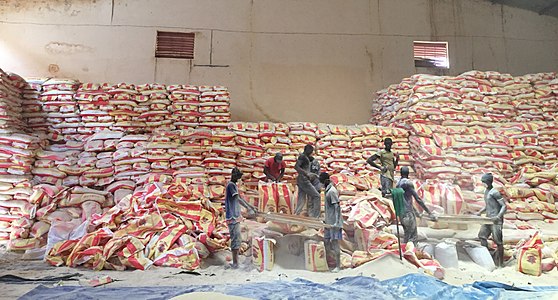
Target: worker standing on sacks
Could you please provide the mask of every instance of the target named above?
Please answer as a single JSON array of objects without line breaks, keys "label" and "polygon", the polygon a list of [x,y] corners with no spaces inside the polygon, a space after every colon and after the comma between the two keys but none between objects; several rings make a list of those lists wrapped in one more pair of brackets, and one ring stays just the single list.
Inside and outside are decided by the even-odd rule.
[{"label": "worker standing on sacks", "polygon": [[297,182],[298,191],[297,200],[297,205],[295,210],[295,214],[298,215],[302,212],[305,202],[307,201],[308,215],[314,218],[318,218],[321,212],[321,200],[320,195],[313,184],[314,180],[319,176],[310,171],[311,165],[310,158],[314,150],[312,145],[309,144],[304,147],[303,153],[299,156],[295,165],[295,169],[298,173]]},{"label": "worker standing on sacks", "polygon": [[[391,150],[393,142],[391,138],[386,138],[384,141],[384,146],[385,148],[381,150],[367,159],[367,163],[381,171],[380,177],[382,196],[384,197],[390,193],[394,183],[394,171],[398,164],[399,159],[398,155],[392,152]],[[374,162],[379,159],[381,166],[380,166]]]},{"label": "worker standing on sacks", "polygon": [[482,225],[478,235],[482,245],[488,248],[488,239],[491,235],[497,246],[496,252],[493,255],[494,261],[497,267],[503,267],[504,252],[502,231],[503,227],[503,217],[506,211],[506,205],[504,199],[499,191],[493,187],[493,177],[492,173],[486,173],[481,178],[481,182],[486,186],[485,195],[484,193],[485,207],[476,214],[480,216],[480,215],[485,212],[487,217],[491,218],[494,224],[486,224]]}]

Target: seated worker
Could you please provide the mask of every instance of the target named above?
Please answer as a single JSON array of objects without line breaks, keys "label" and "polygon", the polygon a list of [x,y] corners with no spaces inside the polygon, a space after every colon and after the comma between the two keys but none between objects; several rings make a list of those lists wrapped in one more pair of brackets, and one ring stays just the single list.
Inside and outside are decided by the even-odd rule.
[{"label": "seated worker", "polygon": [[318,176],[321,183],[325,188],[325,218],[324,222],[333,227],[324,229],[324,241],[326,252],[326,256],[333,256],[335,259],[336,266],[331,272],[338,272],[341,266],[340,257],[340,249],[339,242],[342,238],[342,232],[343,220],[341,214],[339,195],[337,190],[331,181],[328,173],[323,172]]},{"label": "seated worker", "polygon": [[403,189],[404,193],[404,202],[405,212],[401,219],[401,223],[403,227],[404,231],[404,236],[403,243],[412,242],[416,244],[418,236],[416,217],[415,209],[413,205],[413,197],[417,202],[424,210],[429,215],[431,219],[435,220],[436,218],[432,214],[425,204],[423,200],[418,195],[411,180],[408,178],[409,174],[409,168],[405,166],[400,169],[401,178],[395,187]]},{"label": "seated worker", "polygon": [[265,161],[264,169],[264,173],[267,179],[273,182],[279,182],[284,175],[286,164],[283,160],[282,154],[278,152],[274,157],[271,157]]},{"label": "seated worker", "polygon": [[250,212],[250,215],[256,215],[257,209],[241,198],[238,191],[237,182],[242,176],[244,174],[236,167],[232,169],[231,175],[231,179],[227,185],[226,190],[225,206],[226,220],[229,229],[230,239],[230,245],[232,253],[233,263],[229,266],[234,269],[238,268],[238,256],[241,243],[241,237],[240,222],[242,218],[240,204]]}]

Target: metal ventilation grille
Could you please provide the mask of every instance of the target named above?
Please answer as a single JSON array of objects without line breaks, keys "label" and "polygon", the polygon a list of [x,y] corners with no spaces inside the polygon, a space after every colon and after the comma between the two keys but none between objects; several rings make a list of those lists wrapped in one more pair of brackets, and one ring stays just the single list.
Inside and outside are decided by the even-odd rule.
[{"label": "metal ventilation grille", "polygon": [[157,31],[157,37],[155,57],[164,58],[194,59],[194,49],[195,33],[169,32]]},{"label": "metal ventilation grille", "polygon": [[446,42],[432,42],[414,41],[414,58],[416,67],[424,67],[445,68],[449,68],[448,43]]}]

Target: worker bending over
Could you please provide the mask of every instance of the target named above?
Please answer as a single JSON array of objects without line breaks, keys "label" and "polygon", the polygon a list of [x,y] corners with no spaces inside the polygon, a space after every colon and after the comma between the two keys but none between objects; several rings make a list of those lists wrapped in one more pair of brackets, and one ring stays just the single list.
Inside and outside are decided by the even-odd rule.
[{"label": "worker bending over", "polygon": [[229,266],[234,269],[238,268],[238,256],[241,243],[241,233],[240,229],[241,213],[240,205],[244,206],[249,211],[251,215],[255,215],[257,210],[254,206],[251,205],[241,198],[238,191],[237,182],[242,176],[244,174],[236,167],[232,169],[230,182],[228,182],[226,189],[225,209],[226,215],[226,221],[228,225],[230,237],[230,245],[232,253],[233,263]]},{"label": "worker bending over", "polygon": [[492,219],[493,224],[483,224],[478,234],[478,236],[483,246],[488,248],[488,242],[487,240],[491,235],[493,240],[497,245],[497,249],[495,253],[493,253],[494,261],[497,267],[503,267],[504,252],[502,231],[503,223],[503,217],[506,211],[506,205],[504,199],[498,190],[493,187],[493,177],[492,173],[486,173],[481,178],[481,182],[486,186],[485,195],[484,193],[485,207],[476,214],[480,216],[484,212],[486,212],[486,216]]},{"label": "worker bending over", "polygon": [[[393,153],[391,149],[393,143],[391,138],[386,138],[384,141],[385,148],[381,150],[367,159],[367,163],[381,171],[380,177],[382,196],[386,197],[385,196],[390,193],[393,187],[394,179],[394,171],[398,164],[399,159],[397,154]],[[381,166],[378,165],[374,162],[379,159]]]},{"label": "worker bending over", "polygon": [[326,252],[326,256],[329,257],[333,256],[335,259],[336,266],[331,272],[338,272],[341,266],[340,259],[340,249],[339,242],[342,238],[342,227],[343,223],[340,206],[339,195],[337,190],[331,181],[328,173],[322,172],[319,177],[319,180],[325,188],[325,218],[324,222],[333,227],[324,229],[324,240]]},{"label": "worker bending over", "polygon": [[318,218],[321,212],[320,195],[312,183],[318,176],[310,171],[310,164],[311,166],[310,158],[314,150],[312,145],[309,144],[304,147],[303,153],[299,156],[295,165],[295,169],[298,173],[297,181],[298,191],[298,196],[297,205],[295,210],[295,214],[299,215],[302,211],[306,201],[307,203],[308,216],[315,218]]},{"label": "worker bending over", "polygon": [[409,168],[405,166],[401,168],[400,172],[401,174],[401,178],[397,183],[396,187],[404,190],[404,202],[405,212],[401,220],[402,225],[404,230],[404,243],[410,242],[417,243],[418,235],[416,217],[415,209],[413,205],[413,197],[417,202],[424,210],[428,214],[431,219],[437,219],[432,214],[423,201],[419,196],[415,190],[413,182],[408,178],[409,174]]},{"label": "worker bending over", "polygon": [[264,173],[267,179],[273,182],[279,182],[284,175],[286,164],[283,160],[283,155],[279,152],[273,157],[271,157],[265,161],[264,168]]}]

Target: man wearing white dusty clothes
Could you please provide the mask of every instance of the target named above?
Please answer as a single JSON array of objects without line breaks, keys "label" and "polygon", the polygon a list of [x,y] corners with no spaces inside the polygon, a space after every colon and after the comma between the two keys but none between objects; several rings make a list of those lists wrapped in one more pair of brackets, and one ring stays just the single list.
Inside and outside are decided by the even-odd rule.
[{"label": "man wearing white dusty clothes", "polygon": [[486,173],[481,177],[481,181],[486,187],[484,198],[486,206],[476,214],[480,215],[485,211],[487,217],[491,218],[494,224],[485,224],[481,226],[478,236],[483,246],[488,248],[488,243],[487,239],[491,236],[497,246],[497,250],[493,255],[496,266],[503,267],[503,257],[504,253],[502,229],[503,225],[503,217],[506,211],[506,205],[504,199],[498,190],[493,187],[493,175],[490,173]]}]

